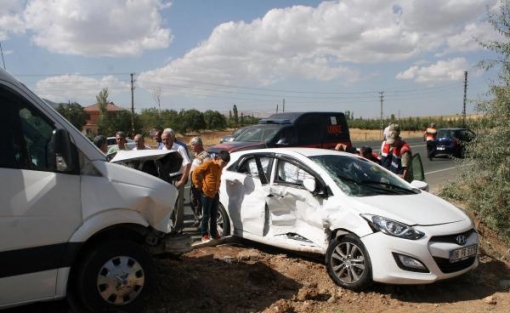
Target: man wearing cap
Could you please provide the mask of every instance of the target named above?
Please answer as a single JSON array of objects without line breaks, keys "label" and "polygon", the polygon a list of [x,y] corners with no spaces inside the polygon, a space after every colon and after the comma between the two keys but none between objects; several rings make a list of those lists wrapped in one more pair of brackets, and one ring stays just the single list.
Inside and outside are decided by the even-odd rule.
[{"label": "man wearing cap", "polygon": [[389,170],[398,175],[402,178],[409,182],[413,181],[413,176],[411,163],[412,159],[412,153],[409,146],[400,136],[400,127],[397,123],[390,126],[390,131],[387,137],[386,141],[384,141],[381,147],[381,164]]},{"label": "man wearing cap", "polygon": [[[212,160],[212,158],[207,151],[204,150],[203,145],[202,139],[199,137],[193,137],[190,142],[191,149],[195,156],[192,162],[190,170],[190,177],[191,177],[194,169],[201,164],[206,161]],[[191,178],[190,196],[190,202],[191,206],[195,219],[194,225],[198,227],[202,213],[201,191],[194,186]]]},{"label": "man wearing cap", "polygon": [[431,123],[424,133],[424,140],[426,141],[426,145],[428,158],[432,161],[432,158],[435,152],[436,146],[435,141],[437,134],[437,130],[434,123]]}]

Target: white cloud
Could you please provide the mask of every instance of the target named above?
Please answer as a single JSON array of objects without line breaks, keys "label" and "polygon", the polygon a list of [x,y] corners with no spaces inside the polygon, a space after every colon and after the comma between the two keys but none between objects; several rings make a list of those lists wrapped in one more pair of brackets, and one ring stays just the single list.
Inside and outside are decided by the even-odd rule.
[{"label": "white cloud", "polygon": [[64,54],[94,56],[132,56],[139,55],[145,50],[166,48],[173,39],[170,30],[162,27],[163,21],[159,11],[169,7],[169,3],[163,3],[158,0],[139,0],[135,1],[119,0],[96,0],[78,1],[56,0],[51,1],[41,0],[34,0],[29,2],[23,14],[26,27],[33,33],[32,41],[37,45],[45,48],[52,52]]},{"label": "white cloud", "polygon": [[9,34],[20,34],[24,33],[25,29],[24,23],[21,17],[21,11],[22,13],[24,2],[17,0],[0,0],[0,41],[6,40],[10,38]]},{"label": "white cloud", "polygon": [[464,72],[470,69],[471,67],[465,58],[455,58],[445,61],[441,60],[432,65],[420,67],[421,66],[413,66],[405,71],[398,73],[396,77],[397,79],[412,80],[429,85],[435,85],[443,82],[460,81],[464,78]]},{"label": "white cloud", "polygon": [[70,74],[58,76],[50,77],[37,82],[35,92],[41,97],[56,102],[77,102],[84,106],[90,105],[95,103],[95,96],[104,88],[108,88],[110,96],[121,93],[127,93],[130,89],[130,84],[125,82],[120,81],[116,78],[112,76],[106,76],[100,79],[82,76],[78,74]]},{"label": "white cloud", "polygon": [[207,93],[199,83],[211,83],[227,85],[266,85],[290,79],[306,79],[324,81],[352,82],[374,74],[364,73],[355,68],[360,64],[384,64],[422,59],[432,52],[443,55],[455,52],[469,52],[480,48],[469,35],[491,32],[485,24],[487,5],[494,5],[498,0],[481,1],[477,0],[397,0],[375,1],[368,4],[362,0],[344,0],[340,1],[325,1],[316,7],[300,6],[271,10],[261,18],[248,22],[229,22],[217,26],[206,40],[180,58],[174,59],[162,68],[142,73],[138,78],[139,84],[149,90],[158,85],[172,85],[167,90],[173,93]]}]

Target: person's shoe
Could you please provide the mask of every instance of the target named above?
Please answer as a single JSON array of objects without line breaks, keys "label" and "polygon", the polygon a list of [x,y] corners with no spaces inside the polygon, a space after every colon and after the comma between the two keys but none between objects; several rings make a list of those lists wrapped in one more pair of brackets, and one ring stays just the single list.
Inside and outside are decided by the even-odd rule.
[{"label": "person's shoe", "polygon": [[210,235],[203,235],[201,241],[204,242],[209,242],[211,240],[209,236]]},{"label": "person's shoe", "polygon": [[216,234],[212,235],[212,238],[215,240],[221,239],[221,235],[218,233],[214,233]]}]

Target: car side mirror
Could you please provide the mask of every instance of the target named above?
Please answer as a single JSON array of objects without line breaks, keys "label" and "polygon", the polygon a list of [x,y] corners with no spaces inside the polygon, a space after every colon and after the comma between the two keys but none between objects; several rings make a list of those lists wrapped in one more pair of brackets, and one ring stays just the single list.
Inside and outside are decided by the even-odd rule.
[{"label": "car side mirror", "polygon": [[423,181],[417,180],[413,180],[411,183],[411,185],[415,188],[419,189],[420,190],[427,191],[427,192],[429,191],[429,187],[428,183],[427,183]]},{"label": "car side mirror", "polygon": [[54,162],[52,167],[56,170],[60,172],[71,172],[75,170],[76,164],[75,160],[73,156],[73,150],[70,139],[68,131],[64,129],[54,129],[52,137],[49,146],[48,154],[50,162]]}]

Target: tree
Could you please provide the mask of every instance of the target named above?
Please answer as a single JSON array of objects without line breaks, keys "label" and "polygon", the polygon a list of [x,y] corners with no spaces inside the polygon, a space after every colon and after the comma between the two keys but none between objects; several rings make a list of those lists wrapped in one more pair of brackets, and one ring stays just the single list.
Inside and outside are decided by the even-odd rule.
[{"label": "tree", "polygon": [[98,133],[101,134],[107,134],[110,133],[106,131],[106,127],[107,129],[109,124],[107,110],[107,104],[109,103],[108,96],[109,98],[108,88],[103,88],[96,96],[96,101],[98,105],[98,108],[100,112],[100,116],[97,123]]},{"label": "tree", "polygon": [[80,104],[74,102],[69,104],[59,103],[56,110],[70,122],[74,126],[81,131],[82,128],[86,123],[87,116],[83,108]]},{"label": "tree", "polygon": [[210,130],[218,130],[223,129],[227,127],[227,121],[225,116],[219,112],[217,111],[207,110],[204,114],[204,119],[206,124],[206,128]]},{"label": "tree", "polygon": [[453,199],[462,201],[469,210],[475,211],[484,224],[500,235],[506,243],[510,243],[510,162],[508,144],[510,140],[510,6],[509,0],[504,0],[501,4],[499,13],[489,14],[489,22],[497,32],[502,35],[505,41],[495,41],[479,42],[484,48],[500,54],[499,58],[495,60],[484,61],[478,64],[481,68],[486,70],[499,66],[500,70],[498,80],[489,86],[489,95],[493,96],[478,100],[477,109],[484,114],[486,118],[482,119],[477,125],[470,125],[476,127],[477,137],[466,149],[467,159],[465,160],[466,164],[457,182],[443,189],[440,195]]},{"label": "tree", "polygon": [[237,106],[234,103],[233,108],[233,121],[234,125],[232,126],[237,127],[239,126],[239,119]]}]

